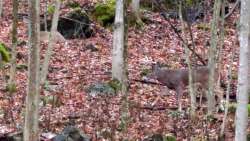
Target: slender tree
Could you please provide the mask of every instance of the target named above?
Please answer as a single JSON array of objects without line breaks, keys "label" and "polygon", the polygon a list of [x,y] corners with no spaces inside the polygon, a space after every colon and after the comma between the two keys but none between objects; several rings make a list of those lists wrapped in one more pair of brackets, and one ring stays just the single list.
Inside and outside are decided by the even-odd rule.
[{"label": "slender tree", "polygon": [[223,120],[221,127],[220,136],[222,139],[225,133],[225,130],[227,119],[228,110],[229,106],[229,97],[231,89],[232,73],[232,66],[235,54],[235,46],[234,44],[233,49],[232,54],[231,54],[229,66],[228,71],[228,80],[226,93],[225,108],[223,119]]},{"label": "slender tree", "polygon": [[189,57],[189,53],[190,53],[187,46],[188,46],[187,36],[186,35],[185,28],[185,24],[183,18],[182,11],[183,9],[182,4],[183,6],[182,2],[180,2],[179,7],[179,13],[182,25],[182,30],[184,38],[183,41],[184,39],[183,46],[185,47],[186,61],[188,65],[189,73],[189,91],[191,102],[191,117],[193,118],[195,117],[196,103],[196,95],[195,95],[193,83],[192,72],[191,62]]},{"label": "slender tree", "polygon": [[140,0],[132,0],[131,6],[132,8],[132,12],[133,12],[136,23],[140,25],[143,24],[143,23],[140,16]]},{"label": "slender tree", "polygon": [[116,3],[116,11],[114,27],[113,41],[112,60],[112,78],[115,79],[120,80],[118,81],[122,82],[124,74],[124,69],[123,71],[124,65],[124,44],[125,46],[124,40],[125,42],[124,35],[124,0],[117,0]]},{"label": "slender tree", "polygon": [[212,115],[215,109],[215,105],[214,88],[215,88],[214,83],[215,67],[216,67],[215,63],[217,51],[218,40],[217,31],[220,14],[221,2],[221,0],[215,0],[214,7],[212,23],[211,28],[211,45],[209,49],[209,60],[208,64],[209,70],[209,78],[208,87],[209,85],[207,97],[208,101],[208,115]]},{"label": "slender tree", "polygon": [[8,87],[8,89],[11,91],[9,92],[13,92],[13,90],[14,90],[16,86],[15,85],[16,66],[16,54],[17,38],[17,33],[18,17],[18,0],[12,0],[13,6],[12,13],[13,11],[13,16],[12,33],[12,48],[11,53],[12,53],[11,57],[11,61],[10,76]]},{"label": "slender tree", "polygon": [[30,20],[29,29],[29,53],[28,74],[28,87],[26,99],[25,123],[24,126],[24,141],[38,141],[39,139],[38,116],[39,117],[38,113],[39,105],[39,88],[40,84],[39,80],[40,80],[39,76],[40,72],[39,67],[40,67],[39,63],[40,59],[39,60],[40,32],[40,5],[39,7],[40,1],[38,0],[29,0],[29,16]]},{"label": "slender tree", "polygon": [[2,17],[3,13],[2,14],[3,10],[3,0],[0,0],[0,17]]},{"label": "slender tree", "polygon": [[43,85],[45,82],[48,72],[49,61],[53,52],[52,49],[53,51],[53,47],[55,44],[56,39],[55,41],[56,36],[55,38],[57,31],[58,21],[60,12],[60,8],[61,0],[56,0],[55,9],[55,11],[53,15],[52,25],[51,30],[49,36],[48,48],[46,52],[44,61],[41,74],[41,84]]},{"label": "slender tree", "polygon": [[250,43],[250,1],[248,0],[241,0],[240,22],[240,30],[239,34],[240,48],[239,73],[238,71],[238,82],[237,101],[236,118],[235,125],[236,123],[235,136],[235,141],[247,141],[247,135],[248,115],[248,107],[247,109],[249,94],[249,82],[248,77],[244,76],[249,73],[249,63]]},{"label": "slender tree", "polygon": [[126,130],[127,126],[128,110],[128,89],[127,62],[127,25],[125,21],[126,21],[126,14],[125,10],[128,4],[127,1],[123,0],[116,0],[116,11],[114,27],[113,41],[112,60],[112,78],[115,79],[119,80],[120,83],[121,81],[122,87],[122,91],[121,89],[122,97],[122,103],[121,124],[124,130]]}]

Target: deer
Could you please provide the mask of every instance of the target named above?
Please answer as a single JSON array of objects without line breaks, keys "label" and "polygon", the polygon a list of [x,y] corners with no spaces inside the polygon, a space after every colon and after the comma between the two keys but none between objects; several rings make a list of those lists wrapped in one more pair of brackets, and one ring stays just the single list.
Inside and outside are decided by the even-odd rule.
[{"label": "deer", "polygon": [[[180,99],[185,89],[189,84],[189,70],[187,69],[161,69],[159,63],[157,63],[152,65],[152,71],[148,76],[147,74],[147,78],[151,79],[155,79],[163,85],[168,87],[168,89],[176,91],[176,97],[179,111],[181,111],[181,103]],[[193,68],[192,71],[193,84],[200,84],[202,88],[207,89],[208,89],[209,74],[209,70],[207,66],[203,66],[201,67]],[[217,71],[215,71],[214,79],[217,83],[218,74]],[[201,104],[201,99],[200,102]]]}]

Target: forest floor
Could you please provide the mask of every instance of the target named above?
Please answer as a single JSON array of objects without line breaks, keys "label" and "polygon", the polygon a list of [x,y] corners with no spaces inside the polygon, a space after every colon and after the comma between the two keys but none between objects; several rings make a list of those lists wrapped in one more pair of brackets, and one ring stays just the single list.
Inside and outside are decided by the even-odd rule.
[{"label": "forest floor", "polygon": [[[186,67],[184,61],[185,58],[184,51],[176,34],[160,14],[156,12],[150,12],[149,17],[152,22],[139,29],[135,27],[129,27],[128,38],[128,66],[130,83],[129,96],[130,106],[129,111],[130,119],[127,132],[122,134],[119,130],[121,107],[121,95],[92,97],[84,90],[92,84],[109,81],[111,78],[110,74],[111,68],[112,34],[111,29],[106,29],[95,23],[95,35],[87,39],[79,39],[67,40],[69,46],[65,46],[64,43],[57,44],[54,48],[54,53],[51,59],[49,69],[48,81],[56,87],[53,91],[41,90],[41,96],[48,95],[57,95],[62,102],[53,108],[50,103],[40,107],[40,113],[39,124],[43,133],[48,131],[58,133],[69,122],[69,118],[73,117],[78,128],[95,140],[98,133],[105,130],[112,132],[116,140],[123,138],[142,140],[148,135],[155,133],[168,134],[172,134],[176,136],[178,140],[189,140],[191,136],[197,139],[206,136],[213,140],[217,138],[220,130],[220,126],[222,122],[223,113],[216,114],[213,121],[206,120],[206,113],[204,109],[197,109],[197,120],[191,121],[187,113],[180,116],[175,115],[176,108],[175,91],[169,91],[169,95],[163,95],[162,86],[146,84],[134,81],[134,79],[142,80],[140,73],[145,69],[150,69],[152,62],[157,61],[166,64],[172,68],[182,68]],[[8,68],[1,71],[0,90],[0,134],[17,131],[22,127],[24,119],[24,108],[27,84],[27,70],[23,69],[17,71],[16,81],[17,85],[17,92],[10,96],[8,92],[3,91],[6,83],[3,78],[3,72],[8,73]],[[226,20],[225,31],[225,38],[221,56],[222,57],[221,72],[222,78],[226,80],[230,57],[233,48],[236,48],[236,53],[233,65],[233,74],[237,75],[239,45],[237,39],[236,23],[239,17],[239,12],[237,9],[233,15]],[[11,47],[11,37],[12,9],[11,1],[5,1],[4,12],[4,16],[1,20],[0,27],[0,41]],[[198,27],[198,23],[203,20],[193,24],[192,29],[196,47],[196,52],[200,54],[203,58],[207,58],[207,48],[205,44],[210,41],[210,30],[206,31]],[[28,45],[24,44],[17,47],[19,65],[28,63]],[[233,140],[234,134],[234,113],[230,113],[227,121],[226,134],[226,140]],[[20,42],[28,40],[27,35],[27,26],[21,21],[19,21],[18,30],[18,39]],[[184,108],[188,111],[190,104],[189,96],[186,93],[181,99],[184,104]],[[99,49],[95,53],[84,49],[87,44],[92,44]],[[42,58],[47,47],[46,43],[42,42],[41,49],[41,54]],[[171,21],[177,28],[181,28],[180,22],[171,18]],[[27,8],[20,2],[21,12],[27,12]],[[211,22],[211,13],[208,17],[207,23]],[[235,86],[231,93],[235,95]],[[205,100],[203,104],[206,108]]]}]

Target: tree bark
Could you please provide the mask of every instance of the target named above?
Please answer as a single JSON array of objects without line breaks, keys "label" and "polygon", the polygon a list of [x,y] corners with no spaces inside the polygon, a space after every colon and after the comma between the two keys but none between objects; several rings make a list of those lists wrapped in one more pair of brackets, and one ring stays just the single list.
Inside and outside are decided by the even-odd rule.
[{"label": "tree bark", "polygon": [[[183,10],[182,7],[182,3],[180,3],[179,6],[179,13],[182,25],[182,30],[184,38],[183,37],[184,42],[183,44],[185,51],[186,57],[186,61],[188,65],[189,75],[188,79],[189,83],[189,91],[191,102],[191,115],[192,119],[194,119],[196,114],[195,115],[196,105],[196,95],[195,95],[193,82],[192,71],[191,62],[189,56],[189,51],[187,45],[188,47],[188,43],[185,31],[185,24],[183,19],[182,10]],[[192,40],[193,45],[194,47],[194,43]],[[190,34],[192,34],[191,32]]]},{"label": "tree bark", "polygon": [[250,41],[250,1],[248,0],[241,0],[240,29],[239,35],[240,47],[240,57],[239,64],[238,81],[237,100],[236,119],[235,124],[236,122],[235,137],[235,141],[247,141],[247,135],[248,115],[248,108],[249,88],[249,82],[248,77],[244,76],[249,73],[249,61]]},{"label": "tree bark", "polygon": [[219,19],[221,3],[221,0],[216,0],[214,4],[214,9],[212,22],[211,29],[211,45],[209,49],[209,60],[208,64],[209,72],[208,92],[207,96],[208,102],[208,115],[212,115],[215,109],[215,105],[214,88],[215,88],[214,85],[215,65],[216,56],[218,49],[217,51],[218,40],[217,31]]},{"label": "tree bark", "polygon": [[121,83],[123,79],[124,69],[123,71],[124,65],[124,0],[116,0],[116,11],[114,27],[113,42],[112,59],[112,78],[115,79],[119,80]]},{"label": "tree bark", "polygon": [[40,64],[39,66],[40,59],[39,59],[40,33],[40,12],[39,14],[40,6],[39,8],[40,1],[38,0],[29,0],[29,11],[30,17],[29,32],[29,47],[30,45],[29,54],[28,75],[28,87],[26,99],[25,123],[24,126],[24,141],[38,141],[39,139],[38,116],[39,117],[38,113],[39,105],[39,84],[40,84],[39,80],[40,68],[39,70]]},{"label": "tree bark", "polygon": [[0,17],[4,16],[3,15],[3,0],[0,0]]},{"label": "tree bark", "polygon": [[140,0],[132,0],[131,7],[132,7],[132,11],[134,14],[136,18],[136,20],[140,19]]},{"label": "tree bark", "polygon": [[49,36],[48,48],[46,52],[43,65],[41,73],[41,84],[43,85],[45,82],[47,77],[48,71],[49,61],[53,53],[53,47],[55,44],[55,35],[57,31],[58,22],[60,11],[60,6],[61,2],[60,0],[56,0],[55,9],[55,11],[53,15],[52,25],[51,30]]},{"label": "tree bark", "polygon": [[116,11],[114,29],[113,41],[112,60],[112,78],[114,79],[118,79],[122,86],[121,92],[122,94],[121,121],[121,126],[124,132],[127,128],[127,121],[129,116],[128,113],[128,106],[128,78],[127,73],[128,75],[127,66],[127,31],[126,14],[125,10],[128,4],[127,1],[121,0],[116,0]]},{"label": "tree bark", "polygon": [[12,12],[13,12],[13,16],[12,33],[12,48],[11,53],[12,53],[11,57],[11,61],[10,76],[8,87],[10,92],[14,92],[12,91],[14,90],[16,86],[15,85],[16,66],[16,55],[17,39],[17,33],[18,17],[18,0],[12,0],[13,7]]},{"label": "tree bark", "polygon": [[224,138],[223,137],[225,134],[225,130],[227,119],[229,104],[229,97],[231,89],[232,75],[232,66],[235,54],[235,49],[236,51],[235,47],[236,47],[235,45],[237,44],[234,43],[233,49],[230,59],[228,71],[228,75],[227,73],[228,77],[227,88],[226,93],[225,108],[223,119],[223,121],[221,125],[220,138]]}]

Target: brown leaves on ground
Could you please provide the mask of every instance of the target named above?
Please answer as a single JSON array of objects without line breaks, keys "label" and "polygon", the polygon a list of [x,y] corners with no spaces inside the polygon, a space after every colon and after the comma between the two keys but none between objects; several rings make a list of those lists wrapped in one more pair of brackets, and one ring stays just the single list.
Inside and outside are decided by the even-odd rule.
[{"label": "brown leaves on ground", "polygon": [[[197,111],[198,121],[192,122],[186,114],[176,117],[174,112],[176,108],[175,92],[169,91],[167,96],[161,86],[144,84],[131,80],[134,79],[141,79],[140,73],[145,68],[150,68],[152,62],[156,61],[167,64],[173,68],[182,68],[184,63],[185,56],[181,43],[174,32],[165,20],[157,13],[150,13],[150,18],[153,22],[145,26],[141,29],[137,29],[133,27],[129,27],[128,50],[128,64],[130,83],[129,97],[130,103],[129,113],[130,117],[127,133],[123,134],[119,131],[121,104],[121,95],[112,96],[94,97],[89,96],[84,90],[90,85],[99,82],[104,82],[111,79],[110,73],[111,69],[112,33],[110,30],[102,28],[97,24],[95,27],[96,35],[88,39],[80,39],[68,40],[68,47],[61,43],[54,46],[54,53],[50,61],[48,80],[51,84],[56,85],[57,88],[48,92],[42,91],[40,96],[47,95],[57,95],[63,103],[58,107],[54,107],[50,104],[40,107],[40,123],[41,131],[49,131],[59,132],[69,122],[69,118],[74,119],[76,125],[95,140],[98,133],[106,128],[111,131],[116,140],[123,138],[142,140],[145,136],[154,133],[172,133],[177,136],[178,140],[183,140],[188,138],[192,135],[202,136],[217,137],[219,132],[221,121],[221,116],[212,123],[205,122],[205,113],[202,109]],[[17,130],[23,125],[24,105],[27,82],[27,71],[18,70],[16,78],[17,88],[17,92],[11,96],[3,90],[6,83],[3,79],[3,74],[1,71],[0,89],[0,134]],[[226,32],[224,44],[222,51],[222,70],[221,74],[226,78],[227,72],[228,64],[232,48],[239,45],[235,42],[237,38],[234,24],[237,18],[236,13],[226,21]],[[11,30],[11,4],[9,0],[5,5],[4,16],[1,20],[0,27],[0,42],[4,42],[7,46],[11,47],[10,28]],[[203,44],[209,40],[210,32],[199,29],[195,24],[192,28],[197,51],[204,59],[208,48]],[[27,64],[28,58],[28,44],[17,46],[17,51],[20,56],[17,61],[18,64]],[[20,20],[18,30],[18,40],[27,42],[27,26]],[[190,106],[189,96],[186,94],[181,98],[187,111]],[[90,44],[94,45],[99,51],[93,52],[84,48]],[[48,44],[42,43],[41,48],[42,60]],[[226,136],[230,138],[235,132],[229,127]],[[180,24],[178,20],[172,20],[173,24],[180,29]],[[235,73],[238,63],[236,58],[232,68]],[[229,120],[235,118],[229,116]],[[20,11],[25,11],[22,7]]]}]

